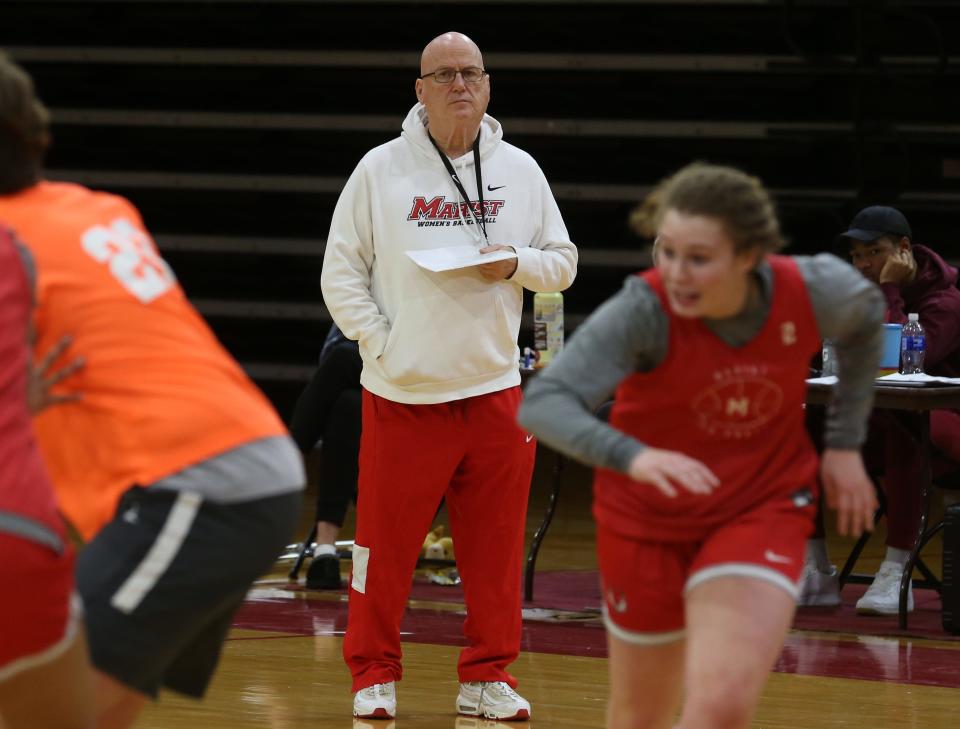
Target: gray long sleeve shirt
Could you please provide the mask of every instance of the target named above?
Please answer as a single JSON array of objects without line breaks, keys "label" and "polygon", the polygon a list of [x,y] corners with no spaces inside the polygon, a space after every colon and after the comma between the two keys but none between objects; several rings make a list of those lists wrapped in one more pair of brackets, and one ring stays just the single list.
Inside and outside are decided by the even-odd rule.
[{"label": "gray long sleeve shirt", "polygon": [[[594,411],[611,397],[622,380],[635,373],[654,370],[667,355],[669,321],[656,294],[641,277],[630,276],[617,294],[604,303],[579,327],[559,357],[528,385],[519,415],[520,424],[546,444],[590,465],[626,472],[633,459],[646,445],[597,419]],[[827,416],[825,443],[830,448],[858,448],[865,439],[867,417],[872,406],[873,386],[883,342],[882,320],[884,305],[880,290],[844,261],[828,253],[810,257],[794,257],[810,296],[821,339],[834,340],[839,364],[839,380]],[[729,346],[742,347],[760,332],[769,313],[773,292],[773,273],[768,263],[762,263],[755,272],[761,295],[736,316],[720,320],[704,320],[708,328]]]}]

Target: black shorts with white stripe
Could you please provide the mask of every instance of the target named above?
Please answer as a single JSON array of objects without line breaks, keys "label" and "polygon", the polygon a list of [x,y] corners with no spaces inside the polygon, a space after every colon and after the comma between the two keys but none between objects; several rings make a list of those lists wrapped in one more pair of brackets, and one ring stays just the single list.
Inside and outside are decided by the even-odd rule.
[{"label": "black shorts with white stripe", "polygon": [[134,487],[124,495],[113,518],[79,554],[76,583],[84,602],[91,657],[95,667],[123,684],[154,698],[162,686],[193,697],[202,697],[213,674],[233,616],[252,582],[270,569],[295,530],[303,495],[300,491],[233,504],[208,503],[196,493]]}]

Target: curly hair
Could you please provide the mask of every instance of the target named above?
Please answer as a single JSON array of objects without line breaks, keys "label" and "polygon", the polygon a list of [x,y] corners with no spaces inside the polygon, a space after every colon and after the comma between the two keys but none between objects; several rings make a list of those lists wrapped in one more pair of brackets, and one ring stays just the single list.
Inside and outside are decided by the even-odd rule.
[{"label": "curly hair", "polygon": [[733,242],[735,251],[739,253],[758,249],[767,252],[775,252],[785,245],[773,200],[759,179],[734,168],[697,162],[685,167],[660,182],[630,217],[631,228],[644,237],[655,238],[666,212],[672,210],[688,215],[704,216],[718,220]]},{"label": "curly hair", "polygon": [[27,73],[4,53],[0,52],[0,194],[9,194],[33,185],[39,180],[45,154],[50,144],[50,116],[48,110],[36,96],[33,81]]}]

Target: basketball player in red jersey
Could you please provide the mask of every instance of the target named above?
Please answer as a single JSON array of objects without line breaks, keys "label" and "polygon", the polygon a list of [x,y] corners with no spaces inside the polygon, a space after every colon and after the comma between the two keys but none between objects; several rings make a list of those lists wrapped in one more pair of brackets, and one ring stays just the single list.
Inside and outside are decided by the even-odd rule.
[{"label": "basketball player in red jersey", "polygon": [[162,259],[136,208],[126,199],[73,184],[44,181],[40,171],[48,140],[48,116],[23,70],[0,55],[0,218],[16,230],[36,265],[35,351],[48,352],[68,334],[85,365],[71,384],[83,397],[45,410],[33,420],[37,440],[64,515],[87,543],[77,558],[76,585],[82,600],[91,661],[95,670],[98,726],[119,729],[131,726],[144,705],[164,687],[197,698],[204,696],[232,620],[251,583],[271,567],[296,526],[304,480],[301,456],[268,401],[225,350],[190,303],[169,266]]},{"label": "basketball player in red jersey", "polygon": [[73,578],[74,555],[56,507],[55,498],[32,433],[27,392],[29,357],[27,334],[32,302],[29,261],[8,230],[0,226],[0,583],[4,597],[0,601],[0,728],[23,729],[42,726],[52,729],[93,728],[94,711],[92,673],[89,668],[85,637]]},{"label": "basketball player in red jersey", "polygon": [[[748,726],[793,617],[807,534],[812,530],[818,462],[802,421],[808,363],[823,338],[836,339],[841,376],[829,418],[827,444],[820,467],[829,502],[838,512],[840,533],[857,534],[871,527],[876,502],[859,453],[872,400],[872,384],[881,348],[883,303],[877,291],[841,259],[828,255],[792,258],[773,254],[783,244],[772,202],[760,181],[732,168],[695,164],[663,181],[641,210],[640,218],[657,239],[657,268],[632,278],[579,328],[560,357],[529,386],[519,418],[522,425],[551,446],[596,467],[594,507],[610,654],[609,728],[739,729]],[[615,392],[608,424],[592,413]]]}]

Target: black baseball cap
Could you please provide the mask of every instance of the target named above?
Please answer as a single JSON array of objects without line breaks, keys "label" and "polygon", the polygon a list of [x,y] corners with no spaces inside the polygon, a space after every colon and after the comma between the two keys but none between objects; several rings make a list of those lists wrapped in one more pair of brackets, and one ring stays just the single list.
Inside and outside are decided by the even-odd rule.
[{"label": "black baseball cap", "polygon": [[892,207],[876,205],[865,208],[858,212],[851,222],[848,230],[841,234],[841,237],[862,241],[871,241],[886,235],[905,236],[912,239],[912,232],[906,217],[898,210]]}]

